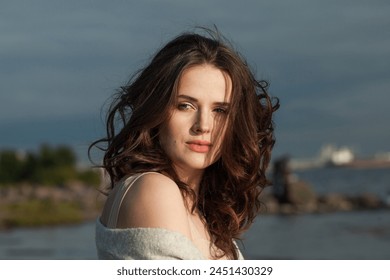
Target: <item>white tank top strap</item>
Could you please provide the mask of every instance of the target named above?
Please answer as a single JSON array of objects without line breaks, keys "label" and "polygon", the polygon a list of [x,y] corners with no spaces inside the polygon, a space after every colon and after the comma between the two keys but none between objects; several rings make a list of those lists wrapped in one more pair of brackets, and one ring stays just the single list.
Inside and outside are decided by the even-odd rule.
[{"label": "white tank top strap", "polygon": [[187,213],[187,217],[189,225],[190,231],[190,233],[193,239],[197,239],[202,237],[201,236],[193,221],[191,217],[191,215],[188,210]]},{"label": "white tank top strap", "polygon": [[116,194],[115,193],[115,198],[111,208],[110,214],[108,219],[107,226],[109,228],[116,228],[118,218],[120,209],[121,206],[125,196],[132,185],[141,177],[146,174],[153,173],[157,173],[155,172],[146,172],[144,173],[136,174],[129,177],[123,180],[123,182],[119,183],[118,186],[119,188]]},{"label": "white tank top strap", "polygon": [[197,248],[201,251],[203,256],[208,259],[209,259],[211,255],[211,251],[210,250],[212,246],[211,242],[208,240],[202,237],[194,222],[191,217],[191,214],[187,211],[188,222],[189,224],[190,232],[192,239],[192,241]]}]

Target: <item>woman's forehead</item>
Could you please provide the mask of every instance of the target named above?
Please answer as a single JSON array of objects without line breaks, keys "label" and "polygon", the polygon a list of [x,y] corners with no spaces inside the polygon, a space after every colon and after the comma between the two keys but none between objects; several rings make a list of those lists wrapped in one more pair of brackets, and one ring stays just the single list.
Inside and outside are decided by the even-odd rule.
[{"label": "woman's forehead", "polygon": [[208,99],[213,102],[225,103],[230,102],[232,89],[232,82],[230,76],[224,71],[210,64],[199,65],[193,66],[184,70],[179,80],[177,97],[185,96],[200,100],[203,99]]}]

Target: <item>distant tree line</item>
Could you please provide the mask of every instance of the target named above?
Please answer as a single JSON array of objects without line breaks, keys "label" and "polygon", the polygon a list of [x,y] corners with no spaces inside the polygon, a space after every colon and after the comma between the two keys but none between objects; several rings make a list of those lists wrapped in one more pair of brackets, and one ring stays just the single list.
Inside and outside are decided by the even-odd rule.
[{"label": "distant tree line", "polygon": [[53,147],[49,145],[45,144],[39,147],[38,152],[20,152],[13,150],[4,150],[0,151],[0,185],[7,185],[17,183],[27,183],[47,185],[62,185],[68,182],[77,180],[89,184],[95,185],[99,184],[99,174],[91,169],[85,170],[78,170],[76,165],[77,161],[76,155],[70,147],[64,146]]}]

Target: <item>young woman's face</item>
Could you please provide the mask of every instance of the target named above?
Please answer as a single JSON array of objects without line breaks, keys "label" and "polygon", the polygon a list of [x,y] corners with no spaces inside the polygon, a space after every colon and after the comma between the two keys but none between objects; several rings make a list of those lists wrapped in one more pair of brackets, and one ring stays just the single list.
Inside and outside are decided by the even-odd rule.
[{"label": "young woman's face", "polygon": [[224,72],[213,66],[208,64],[192,66],[184,71],[179,81],[177,102],[170,118],[160,129],[160,143],[162,147],[172,161],[178,172],[190,172],[204,169],[212,164],[218,159],[221,145],[224,137],[227,117],[232,88],[230,77]]}]

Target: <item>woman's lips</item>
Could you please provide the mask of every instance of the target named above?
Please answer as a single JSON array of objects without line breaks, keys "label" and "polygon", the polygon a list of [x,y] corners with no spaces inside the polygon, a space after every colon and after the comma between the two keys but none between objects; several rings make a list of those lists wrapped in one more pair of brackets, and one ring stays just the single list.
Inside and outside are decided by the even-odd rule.
[{"label": "woman's lips", "polygon": [[210,142],[201,140],[197,140],[195,141],[191,141],[187,142],[189,149],[195,152],[202,153],[206,153],[210,150],[211,144]]}]

